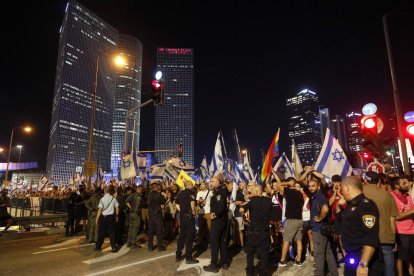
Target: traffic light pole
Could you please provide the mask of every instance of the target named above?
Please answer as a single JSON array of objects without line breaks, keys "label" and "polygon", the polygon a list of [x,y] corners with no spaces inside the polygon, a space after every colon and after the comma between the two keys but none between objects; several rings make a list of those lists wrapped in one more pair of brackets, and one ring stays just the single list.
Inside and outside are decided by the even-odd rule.
[{"label": "traffic light pole", "polygon": [[135,112],[140,109],[147,105],[152,103],[153,101],[153,99],[151,99],[134,108],[127,111],[126,115],[125,128],[124,146],[124,152],[127,153],[128,151],[128,141],[129,123],[129,118],[132,113]]},{"label": "traffic light pole", "polygon": [[403,117],[401,109],[400,96],[397,84],[394,66],[394,63],[392,55],[390,42],[389,35],[387,20],[387,15],[383,15],[383,25],[386,43],[389,63],[391,76],[392,80],[395,109],[396,113],[397,125],[399,136],[401,146],[401,150],[400,155],[402,160],[404,172],[406,175],[410,175],[410,171],[407,154],[407,150],[406,146],[405,139],[402,127],[403,123],[402,117]]}]

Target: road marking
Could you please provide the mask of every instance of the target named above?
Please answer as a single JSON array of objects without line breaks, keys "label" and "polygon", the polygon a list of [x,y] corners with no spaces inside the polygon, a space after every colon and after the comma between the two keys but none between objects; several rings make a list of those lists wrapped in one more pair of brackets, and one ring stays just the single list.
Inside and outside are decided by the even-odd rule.
[{"label": "road marking", "polygon": [[76,243],[82,239],[79,238],[74,238],[76,239],[72,239],[66,240],[60,243],[40,247],[40,248],[45,249],[53,248],[58,247],[65,246],[69,244]]},{"label": "road marking", "polygon": [[[130,251],[130,248],[126,247],[127,246],[122,246],[116,253],[108,254],[104,256],[100,257],[85,261],[83,261],[83,263],[88,264],[92,264],[109,260],[117,258],[126,254]],[[109,247],[101,251],[108,251],[112,249],[113,248]]]},{"label": "road marking", "polygon": [[78,248],[88,246],[95,245],[93,244],[82,244],[84,245],[79,245],[67,247],[55,249],[43,251],[31,253],[35,255],[40,254],[52,252],[65,250],[68,249]]},{"label": "road marking", "polygon": [[121,269],[125,268],[142,264],[153,261],[161,259],[166,257],[175,256],[175,253],[172,253],[168,254],[152,258],[136,262],[125,265],[120,266],[98,272],[93,273],[91,274],[87,274],[87,276],[92,276],[99,275],[107,273]]},{"label": "road marking", "polygon": [[222,270],[220,269],[218,273],[215,273],[204,271],[203,266],[206,266],[210,264],[210,259],[205,259],[207,258],[201,259],[200,257],[199,262],[200,263],[194,264],[186,264],[185,260],[181,263],[177,270],[177,271],[181,271],[186,270],[192,268],[196,268],[198,273],[198,275],[202,276],[215,275],[222,275]]}]

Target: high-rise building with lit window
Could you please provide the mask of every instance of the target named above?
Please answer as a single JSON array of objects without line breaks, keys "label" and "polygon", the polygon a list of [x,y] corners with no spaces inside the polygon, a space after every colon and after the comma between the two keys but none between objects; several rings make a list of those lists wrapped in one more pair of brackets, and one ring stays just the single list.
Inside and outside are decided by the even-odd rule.
[{"label": "high-rise building with lit window", "polygon": [[348,147],[350,151],[357,152],[362,151],[363,149],[364,137],[363,139],[362,131],[360,126],[360,122],[363,116],[359,113],[353,112],[351,112],[346,114],[346,132],[348,143]]},{"label": "high-rise building with lit window", "polygon": [[[158,48],[157,53],[157,69],[162,72],[165,85],[165,104],[162,106],[157,106],[155,118],[155,149],[161,150],[177,149],[179,144],[182,143],[184,149],[183,156],[183,160],[189,164],[194,165],[194,126],[193,105],[194,101],[193,84],[193,79],[194,71],[193,64],[194,56],[193,49],[185,48]],[[174,153],[156,153],[157,162],[161,162]]]},{"label": "high-rise building with lit window", "polygon": [[304,89],[298,93],[295,97],[287,99],[287,115],[289,119],[289,129],[288,127],[289,136],[295,142],[300,159],[303,164],[312,165],[316,162],[317,158],[322,146],[321,141],[320,119],[319,112],[319,101],[316,93],[306,89]]},{"label": "high-rise building with lit window", "polygon": [[[69,177],[76,171],[81,172],[84,163],[87,159],[90,146],[90,134],[94,92],[96,91],[95,112],[93,135],[93,161],[97,162],[97,166],[107,172],[111,170],[111,147],[117,144],[112,137],[113,129],[118,127],[122,130],[122,126],[115,115],[123,113],[119,109],[126,109],[124,102],[133,105],[140,101],[140,73],[142,45],[130,37],[120,37],[117,29],[113,27],[74,0],[68,0],[60,32],[51,123],[47,162],[47,174],[56,181],[62,180],[67,182]],[[118,41],[125,56],[136,56],[135,69],[124,72],[114,66],[114,54],[118,52]],[[127,93],[126,85],[136,85],[133,93]],[[116,86],[117,83],[126,87],[118,90]]]},{"label": "high-rise building with lit window", "polygon": [[342,116],[338,115],[333,116],[335,117],[331,117],[331,122],[332,132],[335,138],[337,138],[337,139],[343,150],[348,151],[349,151],[347,140],[346,129],[345,124],[345,120]]},{"label": "high-rise building with lit window", "polygon": [[[120,166],[120,159],[124,146],[126,115],[127,111],[141,104],[141,91],[142,69],[142,43],[136,38],[120,34],[118,44],[118,51],[125,58],[127,63],[125,67],[117,70],[116,81],[116,86],[114,106],[114,111],[112,143],[111,164],[112,173],[117,177]],[[128,143],[128,148],[130,151],[134,148],[139,150],[140,124],[140,110],[139,110],[131,116],[129,120]]]}]

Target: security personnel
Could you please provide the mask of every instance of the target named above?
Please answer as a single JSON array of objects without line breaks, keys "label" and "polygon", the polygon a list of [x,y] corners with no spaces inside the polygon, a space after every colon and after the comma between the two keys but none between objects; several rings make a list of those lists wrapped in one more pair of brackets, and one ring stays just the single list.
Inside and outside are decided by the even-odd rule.
[{"label": "security personnel", "polygon": [[97,214],[99,202],[102,197],[102,189],[98,186],[95,190],[93,195],[89,198],[85,204],[85,205],[89,212],[88,217],[88,230],[89,234],[88,237],[88,241],[89,243],[93,243],[98,241],[98,228],[96,222],[95,223]]},{"label": "security personnel", "polygon": [[126,247],[136,246],[136,238],[138,234],[139,228],[140,230],[141,210],[141,206],[142,198],[140,193],[134,191],[134,192],[129,195],[126,199],[125,202],[129,209],[129,228],[128,233],[127,242]]},{"label": "security personnel", "polygon": [[[210,186],[212,190],[213,188],[213,193],[210,204],[210,208],[212,223],[210,235],[211,253],[211,263],[207,266],[203,266],[203,269],[208,272],[218,273],[221,266],[224,270],[229,268],[229,262],[227,248],[227,239],[226,234],[228,219],[227,196],[228,192],[225,186],[223,187],[218,177],[212,177],[210,180]],[[219,252],[221,257],[220,264],[219,264],[218,260]]]},{"label": "security personnel", "polygon": [[[254,275],[254,257],[256,250],[258,253],[260,258],[259,275],[263,276],[267,275],[266,269],[268,258],[268,254],[270,247],[270,223],[272,208],[272,202],[270,198],[262,196],[262,187],[259,185],[254,185],[251,190],[251,200],[240,208],[240,213],[242,216],[244,221],[247,221],[250,225],[246,233],[249,236],[246,243],[247,263],[246,272],[247,276]],[[246,220],[245,213],[249,209],[250,220]]]},{"label": "security personnel", "polygon": [[167,250],[162,243],[163,227],[162,207],[165,203],[165,198],[161,195],[160,190],[160,182],[153,182],[151,185],[151,190],[148,195],[148,212],[149,216],[148,227],[148,251],[153,251],[154,247],[153,246],[153,239],[154,233],[157,237],[157,247],[159,252]]},{"label": "security personnel", "polygon": [[99,224],[98,233],[98,240],[94,249],[94,251],[101,251],[101,247],[104,241],[105,235],[107,231],[109,237],[113,254],[117,251],[115,236],[115,224],[118,220],[119,210],[119,204],[116,199],[116,198],[111,195],[115,193],[113,186],[107,186],[104,190],[105,194],[100,200],[98,207],[98,212],[96,218],[96,224]]},{"label": "security personnel", "polygon": [[347,201],[347,206],[343,213],[342,222],[342,239],[343,247],[347,253],[344,276],[362,275],[382,275],[383,265],[378,258],[377,249],[379,245],[379,213],[375,204],[371,201],[365,198],[362,192],[363,188],[362,182],[358,177],[350,176],[344,179],[341,184],[341,191],[344,196],[345,200],[341,199],[337,204],[342,205]]},{"label": "security personnel", "polygon": [[119,204],[119,215],[115,230],[115,237],[117,245],[118,246],[122,246],[124,241],[123,238],[125,230],[126,216],[127,207],[125,201],[126,197],[127,197],[124,193],[122,187],[117,187],[116,198]]},{"label": "security personnel", "polygon": [[195,196],[193,192],[193,182],[186,180],[184,183],[185,190],[179,192],[176,198],[175,202],[177,210],[180,212],[180,230],[177,247],[176,256],[176,263],[182,259],[182,252],[185,242],[186,248],[186,264],[194,264],[200,262],[192,257],[192,248],[195,236],[195,216],[197,215],[196,210],[196,200]]}]

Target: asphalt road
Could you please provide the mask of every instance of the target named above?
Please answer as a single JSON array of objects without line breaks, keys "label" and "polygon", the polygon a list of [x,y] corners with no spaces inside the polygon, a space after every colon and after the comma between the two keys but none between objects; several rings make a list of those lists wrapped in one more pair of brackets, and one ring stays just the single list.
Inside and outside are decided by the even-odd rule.
[{"label": "asphalt road", "polygon": [[[83,236],[67,238],[60,235],[41,237],[17,240],[0,240],[0,275],[109,275],[146,275],[150,276],[185,275],[245,275],[246,254],[229,249],[233,259],[229,270],[222,270],[217,274],[212,274],[202,270],[202,266],[209,264],[210,256],[210,250],[195,253],[200,262],[198,265],[186,265],[184,261],[176,263],[175,258],[176,241],[167,245],[167,252],[148,251],[144,243],[142,248],[129,249],[124,246],[116,253],[111,253],[109,239],[105,240],[102,252],[93,252],[94,244],[86,244]],[[286,267],[278,269],[276,257],[272,255],[269,267],[270,275],[313,275],[313,262],[309,259],[303,263],[303,267],[296,267],[291,264]]]}]

